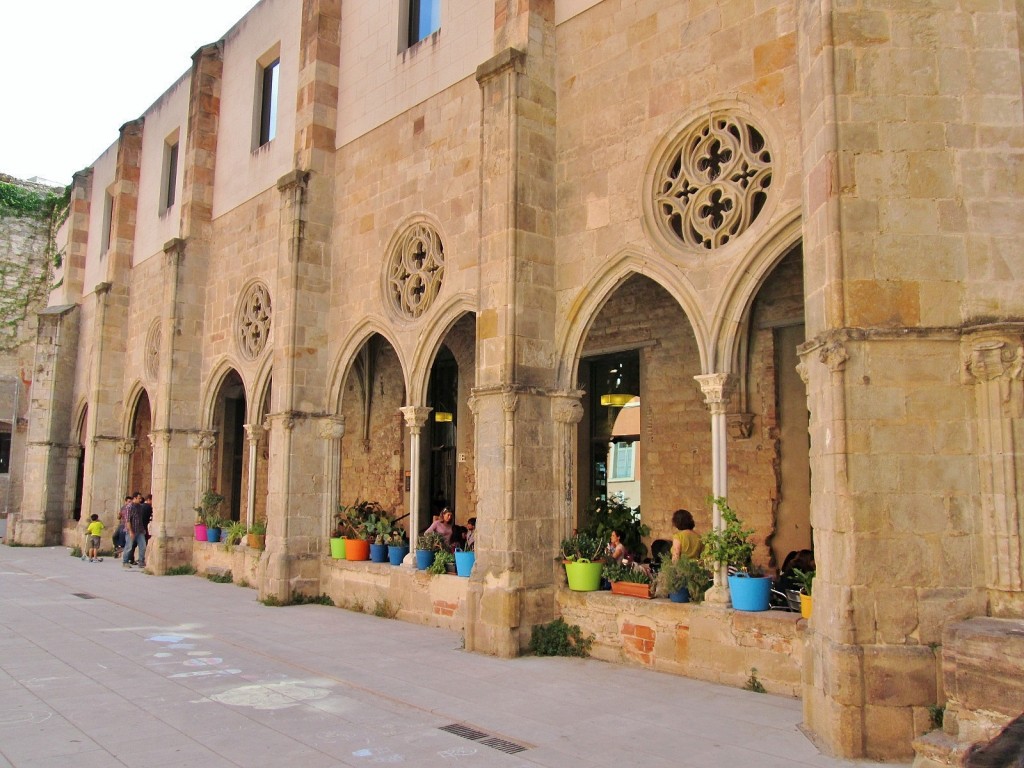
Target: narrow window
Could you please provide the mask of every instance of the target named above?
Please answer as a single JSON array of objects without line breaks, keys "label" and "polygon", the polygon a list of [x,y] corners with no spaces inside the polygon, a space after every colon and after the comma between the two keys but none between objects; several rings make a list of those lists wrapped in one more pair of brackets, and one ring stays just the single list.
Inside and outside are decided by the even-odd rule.
[{"label": "narrow window", "polygon": [[440,28],[440,0],[408,0],[408,46],[411,46],[435,32]]},{"label": "narrow window", "polygon": [[104,195],[103,217],[102,232],[100,251],[101,256],[106,254],[111,245],[113,197],[108,190]]},{"label": "narrow window", "polygon": [[163,189],[164,204],[161,209],[165,212],[174,205],[176,198],[176,190],[179,143],[175,141],[171,144],[165,145],[165,158],[164,171],[165,181]]},{"label": "narrow window", "polygon": [[274,139],[276,135],[277,109],[279,82],[280,59],[276,59],[262,69],[260,105],[260,119],[258,147],[261,147]]},{"label": "narrow window", "polygon": [[0,474],[5,474],[9,473],[11,442],[11,434],[8,430],[0,433]]}]

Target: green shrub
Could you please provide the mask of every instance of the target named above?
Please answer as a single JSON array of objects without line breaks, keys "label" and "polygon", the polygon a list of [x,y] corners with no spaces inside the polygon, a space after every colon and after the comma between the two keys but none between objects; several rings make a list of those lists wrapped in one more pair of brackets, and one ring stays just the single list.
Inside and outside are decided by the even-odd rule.
[{"label": "green shrub", "polygon": [[186,575],[192,575],[196,574],[196,568],[191,564],[184,564],[186,565],[176,566],[167,570],[165,574],[169,576]]},{"label": "green shrub", "polygon": [[581,628],[577,625],[568,625],[561,617],[547,624],[534,626],[531,633],[531,638],[528,650],[532,653],[539,656],[554,656],[585,657],[589,655],[594,636],[584,637]]},{"label": "green shrub", "polygon": [[390,601],[385,598],[376,601],[373,611],[373,615],[382,618],[395,619],[399,611],[399,606],[393,605]]},{"label": "green shrub", "polygon": [[206,577],[212,582],[219,583],[233,583],[233,577],[232,572],[229,570],[223,573],[208,573]]}]

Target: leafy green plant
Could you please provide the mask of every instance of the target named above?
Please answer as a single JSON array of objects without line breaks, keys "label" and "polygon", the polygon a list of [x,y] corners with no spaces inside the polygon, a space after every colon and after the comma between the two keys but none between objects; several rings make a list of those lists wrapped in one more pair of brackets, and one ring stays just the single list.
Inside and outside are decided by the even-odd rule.
[{"label": "leafy green plant", "polygon": [[650,573],[646,568],[631,563],[626,565],[619,562],[613,562],[605,565],[602,569],[602,577],[611,582],[624,582],[646,584],[650,584],[652,580]]},{"label": "leafy green plant", "polygon": [[624,494],[611,494],[608,500],[598,500],[588,511],[587,518],[589,522],[580,532],[607,544],[613,530],[619,531],[622,543],[629,554],[639,561],[644,559],[648,551],[643,539],[651,534],[649,527],[641,522],[640,507],[632,508],[626,504]]},{"label": "leafy green plant", "polygon": [[378,545],[385,545],[389,543],[394,523],[390,516],[385,513],[371,513],[368,517],[365,523],[365,530],[367,538],[372,542]]},{"label": "leafy green plant", "polygon": [[325,593],[315,596],[306,595],[298,592],[293,592],[291,596],[290,603],[292,605],[314,604],[330,606],[335,606],[333,599]]},{"label": "leafy green plant", "polygon": [[260,600],[259,600],[264,606],[271,607],[282,607],[284,604],[278,599],[276,595],[271,594]]},{"label": "leafy green plant", "polygon": [[605,546],[605,541],[588,534],[576,534],[561,541],[561,555],[563,559],[570,562],[593,561],[600,559]]},{"label": "leafy green plant", "polygon": [[436,551],[433,563],[426,569],[429,573],[437,575],[446,573],[448,565],[454,563],[454,555],[443,549]]},{"label": "leafy green plant", "polygon": [[714,497],[713,502],[719,509],[722,521],[722,530],[710,530],[701,536],[702,548],[700,556],[701,564],[712,570],[722,565],[731,567],[755,575],[751,560],[755,544],[749,539],[754,531],[744,529],[737,515],[728,505],[725,497]]},{"label": "leafy green plant", "polygon": [[248,529],[245,523],[240,521],[235,521],[228,526],[227,535],[223,542],[223,550],[230,551],[231,547],[238,544],[247,533]]},{"label": "leafy green plant", "polygon": [[219,508],[226,498],[212,490],[206,490],[200,500],[199,505],[194,508],[197,513],[197,524],[202,524],[208,527],[218,527],[220,526],[210,524],[219,520],[218,514]]},{"label": "leafy green plant", "polygon": [[791,571],[794,577],[801,586],[801,591],[808,596],[812,595],[813,582],[816,574],[816,570],[804,571],[795,568]]},{"label": "leafy green plant", "polygon": [[584,636],[581,629],[578,625],[568,625],[561,617],[545,625],[535,625],[531,631],[531,638],[528,648],[529,652],[539,656],[552,656],[585,657],[589,656],[594,636]]},{"label": "leafy green plant", "polygon": [[435,532],[428,532],[419,536],[417,540],[417,549],[439,552],[445,549],[445,543],[443,537],[439,534]]},{"label": "leafy green plant", "polygon": [[209,572],[206,576],[209,581],[216,583],[233,583],[233,576],[231,571],[227,569],[227,571],[220,573]]},{"label": "leafy green plant", "polygon": [[372,518],[375,520],[388,514],[378,502],[357,499],[352,505],[339,505],[336,517],[338,537],[352,539],[365,539],[370,538],[368,528]]},{"label": "leafy green plant", "polygon": [[933,704],[935,705],[929,705],[928,710],[932,726],[936,729],[942,729],[944,722],[944,715],[945,705]]},{"label": "leafy green plant", "polygon": [[256,535],[266,535],[267,525],[265,520],[263,521],[257,521],[252,524],[249,528],[248,533]]},{"label": "leafy green plant", "polygon": [[73,546],[70,551],[70,555],[75,558],[82,558],[82,549],[78,546]]},{"label": "leafy green plant", "polygon": [[399,526],[394,526],[392,529],[387,543],[392,546],[408,546],[409,542],[408,534],[406,530]]},{"label": "leafy green plant", "polygon": [[672,561],[671,554],[667,553],[662,558],[655,581],[657,594],[662,597],[666,597],[672,593],[678,592],[683,588],[687,589],[691,601],[695,603],[702,603],[706,590],[713,584],[712,574],[696,560],[681,555],[676,561]]},{"label": "leafy green plant", "polygon": [[751,673],[743,687],[746,690],[757,693],[768,693],[756,674],[757,672],[756,668],[751,668]]},{"label": "leafy green plant", "polygon": [[166,575],[170,576],[185,575],[196,575],[196,568],[191,564],[185,564],[183,565],[177,566],[170,568],[166,571]]}]

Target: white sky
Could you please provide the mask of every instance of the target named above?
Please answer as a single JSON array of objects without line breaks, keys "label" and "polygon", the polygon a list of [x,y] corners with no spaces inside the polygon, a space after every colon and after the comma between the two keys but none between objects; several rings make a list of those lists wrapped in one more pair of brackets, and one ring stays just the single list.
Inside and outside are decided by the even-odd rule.
[{"label": "white sky", "polygon": [[70,183],[73,173],[87,167],[116,140],[121,125],[142,115],[191,65],[191,55],[201,46],[218,40],[259,0],[177,0],[168,3],[143,0],[0,0],[0,45],[5,61],[0,80],[0,172],[22,179],[38,176],[62,184]]}]

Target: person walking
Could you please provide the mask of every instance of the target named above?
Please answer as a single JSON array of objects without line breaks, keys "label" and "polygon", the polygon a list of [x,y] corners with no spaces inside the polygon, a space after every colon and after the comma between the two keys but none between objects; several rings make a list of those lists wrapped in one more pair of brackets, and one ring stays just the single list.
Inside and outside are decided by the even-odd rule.
[{"label": "person walking", "polygon": [[[104,529],[104,525],[99,519],[98,514],[91,514],[90,522],[87,527],[88,551],[88,560],[91,562],[97,561],[102,562],[102,557],[99,556],[98,552],[100,545],[102,532]],[[86,560],[86,556],[84,553],[81,560]]]},{"label": "person walking", "polygon": [[131,552],[137,548],[138,552],[137,561],[137,566],[144,569],[146,562],[146,534],[145,511],[141,501],[141,494],[136,494],[135,501],[132,505],[128,515],[127,534],[126,542],[122,561],[124,569],[131,569]]}]

